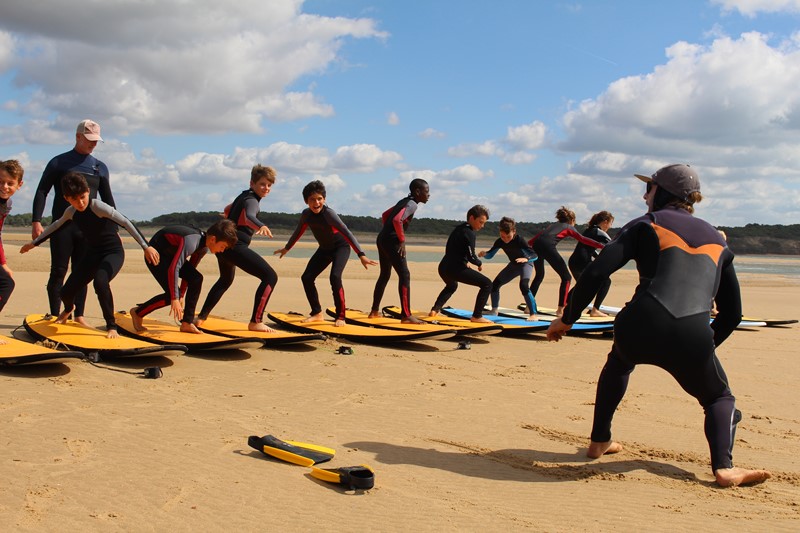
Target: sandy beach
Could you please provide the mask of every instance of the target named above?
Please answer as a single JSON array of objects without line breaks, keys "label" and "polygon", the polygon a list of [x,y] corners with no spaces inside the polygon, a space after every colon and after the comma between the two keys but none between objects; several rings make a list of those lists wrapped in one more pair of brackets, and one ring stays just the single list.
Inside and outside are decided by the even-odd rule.
[{"label": "sandy beach", "polygon": [[[797,396],[799,327],[786,327],[737,330],[718,352],[744,417],[738,427],[734,459],[737,466],[770,469],[774,477],[760,486],[719,489],[713,482],[703,430],[703,411],[663,370],[639,366],[614,421],[614,437],[626,447],[622,453],[590,462],[585,456],[591,421],[596,381],[611,343],[607,338],[571,337],[549,344],[543,336],[472,338],[470,350],[457,350],[457,340],[374,346],[332,340],[284,348],[128,359],[110,364],[113,368],[137,371],[149,366],[162,366],[164,377],[153,381],[80,362],[0,369],[3,458],[0,462],[0,522],[7,531],[335,531],[362,530],[393,531],[653,531],[680,530],[797,531],[800,527],[800,403]],[[377,472],[375,489],[353,493],[309,477],[309,469],[267,458],[247,446],[247,436],[266,434],[333,447],[338,454],[326,467],[368,464]],[[4,235],[4,245],[18,286],[0,318],[0,333],[10,335],[27,314],[47,312],[45,289],[50,252],[42,247],[22,256],[17,252],[24,236]],[[788,276],[741,274],[746,316],[799,318],[800,279]],[[112,285],[117,309],[127,309],[159,291],[137,250],[129,250],[125,267]],[[307,261],[289,256],[269,261],[281,276],[268,310],[308,312],[299,277]],[[351,260],[344,274],[348,307],[368,309],[377,272]],[[411,263],[414,308],[428,309],[441,288],[435,263]],[[215,313],[246,322],[256,281],[241,273]],[[635,272],[621,271],[615,274],[607,304],[622,306],[636,285]],[[537,299],[544,306],[555,306],[557,276],[550,269]],[[476,289],[463,285],[449,304],[471,308]],[[90,291],[87,313],[90,323],[102,324],[95,295]],[[208,257],[201,265],[208,289],[216,274],[216,261]],[[517,305],[520,297],[513,283],[503,291],[503,305]],[[318,279],[323,305],[332,305],[327,276]],[[383,304],[397,304],[394,276]],[[483,272],[492,278],[504,262],[489,262]],[[283,243],[278,239],[261,246],[266,255]],[[342,344],[353,347],[352,356],[335,353]]]}]

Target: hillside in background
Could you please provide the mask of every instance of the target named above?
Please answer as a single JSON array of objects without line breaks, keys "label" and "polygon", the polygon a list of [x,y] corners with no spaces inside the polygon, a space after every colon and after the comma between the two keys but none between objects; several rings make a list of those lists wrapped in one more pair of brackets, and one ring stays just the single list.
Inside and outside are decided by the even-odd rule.
[{"label": "hillside in background", "polygon": [[[743,227],[718,227],[727,234],[729,247],[737,254],[776,255],[800,255],[800,224],[777,225],[748,224]],[[216,212],[186,212],[161,215],[149,221],[137,221],[136,224],[143,227],[161,227],[174,224],[183,224],[206,228],[220,218],[220,214]],[[426,218],[416,219],[409,227],[408,237],[446,237],[460,221]],[[299,217],[297,213],[270,213],[259,213],[259,218],[267,224],[273,232],[289,233],[294,230]],[[374,217],[341,215],[342,219],[354,233],[365,234],[377,234],[381,228],[380,219]],[[530,238],[552,222],[517,222],[517,230],[524,238]],[[9,226],[31,226],[31,213],[9,215],[4,223]],[[484,240],[498,234],[497,222],[488,222],[481,233]],[[568,239],[562,246],[574,246],[574,242]],[[620,228],[612,228],[609,233],[613,237]],[[585,225],[575,225],[580,232],[585,229]],[[49,223],[49,217],[44,217],[43,224]]]}]

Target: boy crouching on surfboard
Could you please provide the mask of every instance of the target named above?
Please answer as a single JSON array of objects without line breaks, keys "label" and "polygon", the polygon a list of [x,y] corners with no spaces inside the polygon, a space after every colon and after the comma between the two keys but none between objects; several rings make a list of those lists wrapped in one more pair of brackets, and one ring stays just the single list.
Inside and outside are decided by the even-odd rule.
[{"label": "boy crouching on surfboard", "polygon": [[69,172],[62,179],[62,190],[64,197],[70,205],[59,219],[51,223],[37,238],[26,244],[20,249],[20,253],[26,253],[72,222],[76,224],[86,239],[87,249],[79,264],[75,265],[69,277],[61,289],[61,297],[65,310],[58,316],[56,323],[65,323],[73,311],[76,294],[92,281],[106,324],[107,338],[115,338],[119,337],[114,316],[113,296],[110,287],[110,282],[120,270],[124,261],[124,249],[118,231],[119,226],[124,227],[144,251],[146,262],[156,265],[159,263],[159,253],[147,243],[146,239],[130,220],[109,205],[97,199],[90,198],[90,189],[85,177],[78,172]]},{"label": "boy crouching on surfboard", "polygon": [[[6,217],[10,213],[12,205],[11,196],[22,186],[23,182],[24,169],[17,160],[8,160],[0,162],[0,234],[2,231],[2,227]],[[7,302],[15,287],[15,283],[13,279],[13,273],[7,264],[1,238],[0,241],[0,285],[0,312]],[[6,344],[6,342],[0,336],[0,344]]]},{"label": "boy crouching on surfboard", "polygon": [[[190,333],[202,333],[194,323],[196,306],[201,292],[203,277],[196,267],[207,252],[217,254],[233,247],[237,241],[236,223],[228,219],[222,219],[215,223],[205,232],[193,227],[182,225],[168,226],[158,231],[150,240],[150,245],[158,251],[162,260],[157,265],[147,264],[149,270],[165,292],[155,296],[146,302],[138,305],[129,311],[134,327],[138,331],[145,331],[143,324],[143,317],[156,310],[171,305],[170,315],[181,322],[180,331]],[[181,304],[185,294],[185,307]]]}]

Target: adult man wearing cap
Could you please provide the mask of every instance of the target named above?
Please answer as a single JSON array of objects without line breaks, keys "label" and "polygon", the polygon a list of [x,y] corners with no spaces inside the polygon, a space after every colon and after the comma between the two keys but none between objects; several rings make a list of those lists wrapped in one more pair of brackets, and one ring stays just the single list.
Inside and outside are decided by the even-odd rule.
[{"label": "adult man wearing cap", "polygon": [[[635,175],[648,184],[645,196],[649,213],[630,221],[582,274],[561,319],[553,321],[547,333],[548,339],[558,341],[571,327],[608,277],[631,260],[635,260],[639,276],[639,284],[631,300],[615,318],[613,346],[598,381],[591,439],[587,454],[591,458],[622,451],[622,446],[611,439],[611,424],[614,413],[625,393],[630,375],[638,364],[653,364],[669,372],[688,393],[698,400],[705,412],[705,434],[709,444],[712,469],[718,484],[724,487],[761,482],[771,477],[768,471],[733,468],[732,453],[736,425],[741,417],[715,349],[731,334],[741,320],[741,296],[731,253],[717,229],[693,215],[693,205],[702,200],[698,175],[690,165],[676,164],[661,168],[651,176]],[[716,301],[718,313],[709,327],[709,319],[712,301]]]},{"label": "adult man wearing cap", "polygon": [[[101,200],[111,206],[115,206],[110,187],[108,168],[103,162],[95,158],[92,153],[98,142],[102,142],[99,123],[86,118],[77,125],[74,149],[52,158],[45,168],[34,196],[32,211],[32,239],[36,239],[44,231],[41,222],[47,197],[52,188],[54,192],[51,220],[58,220],[69,205],[63,195],[61,188],[61,180],[68,172],[78,172],[86,178],[90,188],[90,197],[95,198],[99,195]],[[47,283],[47,290],[51,316],[60,315],[60,292],[71,259],[74,265],[85,253],[85,242],[83,236],[75,223],[70,225],[50,238],[51,264],[50,276]],[[86,293],[85,287],[75,298],[75,320],[85,324],[83,319]]]}]

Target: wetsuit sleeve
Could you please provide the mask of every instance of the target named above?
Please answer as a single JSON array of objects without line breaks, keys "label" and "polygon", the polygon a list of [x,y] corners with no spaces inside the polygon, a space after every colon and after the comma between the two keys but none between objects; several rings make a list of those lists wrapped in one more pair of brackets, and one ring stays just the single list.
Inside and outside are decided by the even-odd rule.
[{"label": "wetsuit sleeve", "polygon": [[98,186],[98,196],[103,202],[113,207],[116,207],[110,186],[110,180],[108,168],[104,163],[98,161],[98,165],[100,166],[100,178]]},{"label": "wetsuit sleeve", "polygon": [[70,205],[65,211],[62,217],[45,227],[43,232],[32,243],[37,246],[49,238],[55,233],[60,230],[70,222],[71,222],[76,209]]},{"label": "wetsuit sleeve", "polygon": [[244,215],[249,226],[257,230],[259,228],[265,225],[264,223],[259,220],[257,216],[260,210],[258,201],[254,198],[246,198],[244,205]]},{"label": "wetsuit sleeve", "polygon": [[150,246],[147,240],[133,223],[123,215],[111,206],[99,200],[95,200],[91,202],[90,207],[95,215],[112,220],[113,222],[122,227],[130,234],[144,251]]},{"label": "wetsuit sleeve", "polygon": [[640,234],[643,229],[648,228],[647,224],[642,223],[630,227],[627,231],[622,232],[616,240],[606,246],[596,260],[591,263],[582,273],[573,290],[569,301],[563,313],[562,320],[565,324],[572,324],[579,319],[582,313],[611,274],[626,264],[635,254]]},{"label": "wetsuit sleeve", "polygon": [[538,259],[538,255],[528,243],[527,243],[519,234],[515,235],[515,240],[519,246],[520,251],[523,256],[527,259],[529,263],[533,263]]},{"label": "wetsuit sleeve", "polygon": [[738,279],[731,259],[723,267],[721,273],[720,284],[715,299],[717,306],[717,314],[711,325],[714,332],[714,340],[715,346],[718,346],[728,338],[741,321],[742,313],[742,306],[740,289]]},{"label": "wetsuit sleeve", "polygon": [[307,209],[302,212],[297,225],[293,233],[290,237],[285,246],[287,250],[291,249],[304,233],[308,226],[307,222],[309,217],[310,211],[311,210]]},{"label": "wetsuit sleeve", "polygon": [[41,222],[46,202],[47,196],[54,185],[56,177],[56,168],[57,166],[55,158],[46,165],[34,195],[32,210],[32,222]]},{"label": "wetsuit sleeve", "polygon": [[562,235],[571,237],[575,239],[581,243],[596,249],[604,249],[604,244],[596,241],[585,236],[581,234],[573,227],[570,227],[563,230]]},{"label": "wetsuit sleeve", "polygon": [[323,210],[323,215],[327,223],[341,234],[356,253],[360,257],[365,255],[365,252],[361,248],[356,238],[334,210],[330,208]]},{"label": "wetsuit sleeve", "polygon": [[468,262],[473,264],[477,266],[482,266],[482,262],[477,256],[475,252],[476,240],[476,236],[474,231],[472,231],[467,227],[465,227],[465,235],[467,243],[467,258]]},{"label": "wetsuit sleeve", "polygon": [[485,259],[492,259],[495,255],[500,249],[502,245],[502,239],[498,239],[493,243],[492,247],[484,254]]},{"label": "wetsuit sleeve", "polygon": [[404,225],[405,221],[412,217],[417,208],[417,203],[413,201],[410,201],[405,208],[401,209],[393,219],[392,222],[400,243],[405,242]]}]

